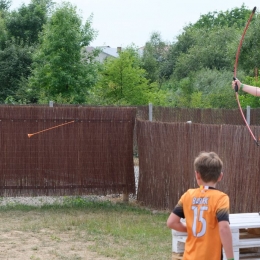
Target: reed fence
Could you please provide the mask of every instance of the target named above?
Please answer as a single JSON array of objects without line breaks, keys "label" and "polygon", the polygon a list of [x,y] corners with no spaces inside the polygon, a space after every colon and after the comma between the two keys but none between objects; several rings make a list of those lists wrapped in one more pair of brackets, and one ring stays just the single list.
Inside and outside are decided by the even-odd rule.
[{"label": "reed fence", "polygon": [[[259,211],[258,200],[260,194],[259,149],[248,132],[238,110],[206,109],[186,109],[154,107],[153,112],[153,121],[148,121],[148,107],[100,107],[78,106],[4,106],[0,107],[0,196],[12,196],[25,195],[29,196],[46,195],[79,195],[88,194],[135,193],[135,181],[133,159],[133,155],[139,157],[139,167],[137,199],[147,206],[159,209],[172,209],[182,193],[189,188],[196,187],[194,176],[193,161],[200,151],[214,151],[218,153],[224,162],[224,178],[218,187],[230,196],[232,213]],[[260,109],[251,109],[251,128],[256,137],[260,137]],[[186,121],[192,121],[191,125]]]},{"label": "reed fence", "polygon": [[77,107],[61,106],[57,107],[35,106],[0,106],[0,192],[0,196],[35,195],[69,195],[121,193],[135,193],[135,179],[133,171],[133,130],[135,122],[136,108],[121,107]]},{"label": "reed fence", "polygon": [[[260,158],[260,149],[253,140],[245,126],[224,124],[216,125],[212,124],[161,122],[153,122],[137,119],[136,130],[139,160],[139,179],[137,199],[145,205],[153,208],[168,209],[172,209],[176,204],[182,193],[189,188],[197,187],[194,175],[193,161],[200,151],[215,151],[222,159],[224,163],[224,179],[217,187],[230,195],[231,209],[231,213],[250,212],[259,212],[260,182],[260,174],[259,170]],[[252,126],[252,130],[258,138],[260,134],[260,126]]]}]

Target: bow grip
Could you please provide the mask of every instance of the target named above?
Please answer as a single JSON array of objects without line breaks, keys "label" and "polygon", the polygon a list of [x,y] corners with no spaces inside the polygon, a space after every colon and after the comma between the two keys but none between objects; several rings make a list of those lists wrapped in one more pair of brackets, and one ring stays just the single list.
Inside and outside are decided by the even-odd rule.
[{"label": "bow grip", "polygon": [[[238,86],[236,82],[235,84],[235,89],[234,87],[236,93],[237,91],[238,93]],[[233,80],[237,80],[237,78],[233,77]]]}]

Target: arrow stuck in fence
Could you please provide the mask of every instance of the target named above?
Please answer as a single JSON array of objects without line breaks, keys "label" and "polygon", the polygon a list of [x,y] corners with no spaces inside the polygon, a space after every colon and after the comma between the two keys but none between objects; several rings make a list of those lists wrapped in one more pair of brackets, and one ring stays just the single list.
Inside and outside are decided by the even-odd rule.
[{"label": "arrow stuck in fence", "polygon": [[46,131],[52,130],[52,129],[60,127],[65,125],[70,124],[75,122],[75,120],[65,123],[52,127],[51,127],[47,129],[42,130],[31,134],[28,134],[28,138],[32,137],[31,136],[39,134]]}]

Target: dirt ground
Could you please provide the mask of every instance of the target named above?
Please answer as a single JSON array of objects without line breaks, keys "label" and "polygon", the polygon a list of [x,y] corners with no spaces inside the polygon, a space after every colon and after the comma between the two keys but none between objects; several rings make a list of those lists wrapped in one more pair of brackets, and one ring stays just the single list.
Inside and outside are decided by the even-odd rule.
[{"label": "dirt ground", "polygon": [[[86,240],[75,239],[75,236],[71,236],[71,233],[67,232],[55,234],[52,230],[45,229],[35,232],[21,231],[21,224],[25,217],[20,216],[23,220],[15,218],[3,216],[0,212],[0,260],[75,260],[115,260],[115,258],[111,258],[104,256],[102,256],[88,249],[89,246],[94,246],[91,242],[85,242]],[[41,204],[57,202],[59,200],[55,197],[54,199],[50,197],[41,197],[29,198],[24,197],[8,198],[8,197],[0,200],[0,206],[12,203],[21,203],[35,206]]]},{"label": "dirt ground", "polygon": [[0,241],[0,259],[11,260],[56,260],[60,259],[73,260],[115,260],[104,256],[101,256],[94,252],[87,250],[88,244],[78,241],[76,241],[69,237],[69,235],[65,233],[56,237],[48,231],[42,230],[38,233],[15,231],[1,232]]}]

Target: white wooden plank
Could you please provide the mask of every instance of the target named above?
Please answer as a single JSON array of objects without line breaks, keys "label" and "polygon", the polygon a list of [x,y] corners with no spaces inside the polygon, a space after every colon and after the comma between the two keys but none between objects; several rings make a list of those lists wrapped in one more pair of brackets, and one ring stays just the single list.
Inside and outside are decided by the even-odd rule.
[{"label": "white wooden plank", "polygon": [[235,247],[242,248],[247,248],[260,247],[260,238],[251,238],[249,239],[241,239]]},{"label": "white wooden plank", "polygon": [[230,227],[231,231],[240,229],[253,228],[260,228],[260,223],[250,222],[248,223],[235,223],[231,224],[230,222]]}]

